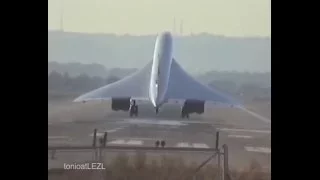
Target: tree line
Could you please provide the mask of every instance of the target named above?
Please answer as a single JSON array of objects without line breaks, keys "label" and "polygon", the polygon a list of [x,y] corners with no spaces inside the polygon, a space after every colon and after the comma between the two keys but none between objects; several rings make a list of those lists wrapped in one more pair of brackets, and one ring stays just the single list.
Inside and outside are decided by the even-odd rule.
[{"label": "tree line", "polygon": [[48,74],[48,91],[61,92],[84,92],[92,90],[119,80],[119,78],[115,76],[110,76],[106,78],[99,77],[95,76],[91,77],[86,74],[79,74],[81,75],[75,77],[71,77],[68,73],[64,73],[62,74],[55,71],[52,71],[52,72]]},{"label": "tree line", "polygon": [[[106,78],[94,76],[93,77],[86,75],[88,74],[83,73],[78,76],[73,77],[66,73],[59,73],[53,70],[48,76],[48,94],[51,98],[51,96],[59,96],[66,93],[66,94],[70,93],[79,94],[90,91],[103,86],[119,80],[120,78],[116,76],[110,76]],[[208,85],[209,87],[214,88],[232,95],[243,97],[247,99],[266,98],[271,97],[271,87],[263,88],[257,84],[251,83],[246,83],[238,84],[230,80],[212,80]]]}]

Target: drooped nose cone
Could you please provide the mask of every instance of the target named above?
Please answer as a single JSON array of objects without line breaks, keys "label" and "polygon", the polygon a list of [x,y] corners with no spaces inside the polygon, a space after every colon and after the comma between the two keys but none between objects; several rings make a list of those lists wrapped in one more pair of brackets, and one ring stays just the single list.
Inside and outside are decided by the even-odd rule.
[{"label": "drooped nose cone", "polygon": [[157,46],[159,49],[159,53],[163,52],[161,51],[166,51],[172,48],[172,41],[173,39],[171,33],[167,31],[160,33],[158,37],[157,36],[157,40],[156,42]]},{"label": "drooped nose cone", "polygon": [[161,33],[163,36],[167,36],[171,37],[171,33],[169,31],[165,31]]},{"label": "drooped nose cone", "polygon": [[167,41],[169,41],[167,40],[171,41],[172,37],[171,33],[167,31],[163,32],[160,34],[160,36],[161,38]]}]

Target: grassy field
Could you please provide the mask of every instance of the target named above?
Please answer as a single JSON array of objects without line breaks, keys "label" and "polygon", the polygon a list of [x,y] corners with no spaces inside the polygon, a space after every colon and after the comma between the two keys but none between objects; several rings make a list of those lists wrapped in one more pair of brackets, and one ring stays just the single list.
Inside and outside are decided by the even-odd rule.
[{"label": "grassy field", "polygon": [[[98,180],[102,179],[107,180],[172,180],[176,179],[187,180],[219,180],[219,169],[213,165],[206,165],[196,172],[199,164],[195,163],[185,163],[183,159],[163,156],[160,160],[153,160],[147,164],[147,156],[141,152],[132,158],[130,158],[124,154],[119,154],[110,164],[103,166],[107,169],[101,170],[75,170],[53,169],[48,171],[48,180],[54,179],[57,180],[89,180],[93,179]],[[270,173],[263,172],[261,166],[256,162],[252,162],[250,166],[240,170],[231,170],[229,175],[232,180],[264,180],[271,179]]]}]

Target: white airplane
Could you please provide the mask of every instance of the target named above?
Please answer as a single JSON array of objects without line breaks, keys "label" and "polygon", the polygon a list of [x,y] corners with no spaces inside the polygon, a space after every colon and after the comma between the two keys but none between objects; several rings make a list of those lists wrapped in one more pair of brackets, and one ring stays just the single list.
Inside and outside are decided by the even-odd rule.
[{"label": "white airplane", "polygon": [[138,110],[135,100],[151,102],[155,109],[156,115],[158,112],[160,107],[165,103],[174,103],[183,104],[181,114],[182,118],[189,117],[189,114],[195,112],[199,114],[204,112],[204,106],[205,102],[213,102],[215,105],[220,104],[224,104],[232,106],[238,106],[238,103],[214,89],[208,87],[200,83],[185,72],[176,61],[173,57],[173,39],[170,32],[164,32],[159,34],[156,40],[154,49],[153,60],[140,70],[116,82],[107,85],[82,95],[74,100],[76,102],[83,102],[95,100],[112,100],[112,110],[119,110],[130,111],[130,117],[134,114],[137,116]]}]

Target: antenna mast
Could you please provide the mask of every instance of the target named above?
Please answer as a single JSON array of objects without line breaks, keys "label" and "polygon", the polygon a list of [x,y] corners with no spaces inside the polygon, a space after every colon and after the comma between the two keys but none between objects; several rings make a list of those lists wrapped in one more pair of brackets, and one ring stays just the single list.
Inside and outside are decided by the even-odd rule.
[{"label": "antenna mast", "polygon": [[63,0],[61,0],[61,4],[60,19],[60,28],[61,32],[64,32],[64,26],[63,28],[64,22],[63,24],[64,11]]},{"label": "antenna mast", "polygon": [[183,35],[183,20],[181,20],[180,27],[180,35]]},{"label": "antenna mast", "polygon": [[176,32],[176,20],[174,16],[173,29],[173,34],[177,33]]}]

